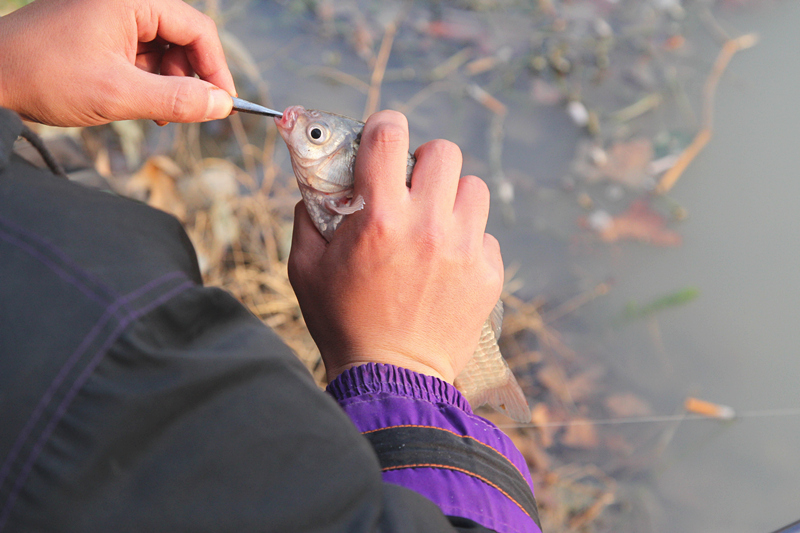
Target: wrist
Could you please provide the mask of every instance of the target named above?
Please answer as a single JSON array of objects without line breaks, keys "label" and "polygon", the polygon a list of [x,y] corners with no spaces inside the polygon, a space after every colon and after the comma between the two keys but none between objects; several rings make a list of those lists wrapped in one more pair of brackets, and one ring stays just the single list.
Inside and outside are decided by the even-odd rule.
[{"label": "wrist", "polygon": [[[422,400],[435,404],[445,404],[471,415],[472,409],[464,396],[451,384],[437,377],[394,365],[379,363],[369,363],[348,368],[328,384],[327,391],[340,403],[360,402],[365,394],[374,400],[382,396],[387,396],[417,400]],[[397,410],[391,409],[392,415],[401,416]]]},{"label": "wrist", "polygon": [[8,68],[7,62],[9,45],[7,41],[9,32],[7,19],[7,15],[0,16],[0,48],[3,52],[0,56],[0,107],[11,108],[7,87],[5,86],[7,77],[6,73]]},{"label": "wrist", "polygon": [[[452,385],[455,376],[453,370],[448,368],[442,368],[446,365],[439,365],[440,368],[435,368],[430,365],[405,355],[392,353],[379,353],[365,357],[350,357],[346,359],[347,362],[340,364],[326,363],[326,374],[329,383],[333,381],[344,372],[353,368],[371,364],[385,365],[389,365],[439,379]],[[324,362],[333,359],[344,359],[323,357]]]},{"label": "wrist", "polygon": [[[21,31],[18,17],[19,9],[0,18],[0,106],[12,110],[26,118],[24,111],[20,105],[19,79],[24,76],[26,72],[31,70],[30,64],[26,65],[24,56],[19,55],[28,47],[36,46],[30,36]],[[29,92],[35,91],[36,87],[28,87]]]}]

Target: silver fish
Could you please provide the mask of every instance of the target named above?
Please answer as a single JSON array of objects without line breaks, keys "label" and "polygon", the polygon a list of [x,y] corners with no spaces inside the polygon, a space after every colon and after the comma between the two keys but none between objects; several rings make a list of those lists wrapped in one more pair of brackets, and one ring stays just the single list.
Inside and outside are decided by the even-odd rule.
[{"label": "silver fish", "polygon": [[[313,110],[308,110],[301,106],[290,106],[284,112],[282,118],[274,120],[289,150],[293,170],[306,207],[312,220],[326,240],[330,240],[344,217],[365,207],[361,196],[353,198],[355,157],[359,147],[364,123],[345,116]],[[501,355],[497,341],[499,337],[503,311],[502,302],[498,302],[483,326],[480,340],[471,360],[453,382],[474,409],[486,403],[520,423],[530,423],[531,415],[526,399],[507,363]],[[415,158],[409,153],[407,169],[407,185],[410,187]]]}]

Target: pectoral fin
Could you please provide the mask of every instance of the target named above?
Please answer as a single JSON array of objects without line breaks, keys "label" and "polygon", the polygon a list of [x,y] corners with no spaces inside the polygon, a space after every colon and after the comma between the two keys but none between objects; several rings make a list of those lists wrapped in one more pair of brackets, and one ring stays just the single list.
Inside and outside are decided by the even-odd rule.
[{"label": "pectoral fin", "polygon": [[365,204],[364,198],[360,195],[353,199],[352,199],[348,205],[339,206],[334,202],[330,200],[326,200],[326,207],[331,211],[340,215],[350,215],[364,208]]}]

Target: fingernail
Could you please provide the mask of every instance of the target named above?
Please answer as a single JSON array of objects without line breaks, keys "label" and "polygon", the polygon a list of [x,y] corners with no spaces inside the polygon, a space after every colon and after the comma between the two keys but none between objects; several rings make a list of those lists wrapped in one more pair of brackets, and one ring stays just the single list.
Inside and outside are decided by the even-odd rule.
[{"label": "fingernail", "polygon": [[222,89],[216,88],[212,88],[209,92],[209,101],[207,110],[205,120],[212,120],[225,118],[230,115],[232,109],[233,103],[230,95]]}]

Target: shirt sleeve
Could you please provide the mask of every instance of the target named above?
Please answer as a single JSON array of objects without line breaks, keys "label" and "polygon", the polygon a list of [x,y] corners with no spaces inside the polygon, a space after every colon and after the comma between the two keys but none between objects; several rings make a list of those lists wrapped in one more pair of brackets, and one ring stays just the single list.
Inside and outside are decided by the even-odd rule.
[{"label": "shirt sleeve", "polygon": [[413,490],[383,482],[377,454],[334,400],[319,389],[306,369],[273,332],[224,290],[202,287],[195,252],[177,220],[144,205],[100,191],[90,190],[32,166],[7,150],[17,134],[3,135],[6,124],[0,115],[0,214],[0,533],[43,531],[70,533],[290,532],[363,533],[441,533],[489,531],[474,521],[445,517],[436,505]]},{"label": "shirt sleeve", "polygon": [[391,365],[370,363],[347,370],[330,383],[327,390],[337,401],[361,432],[369,439],[379,458],[385,482],[405,487],[423,495],[432,501],[447,515],[468,518],[498,532],[541,532],[531,477],[523,457],[506,434],[489,421],[474,414],[469,404],[457,389],[443,380]]}]

